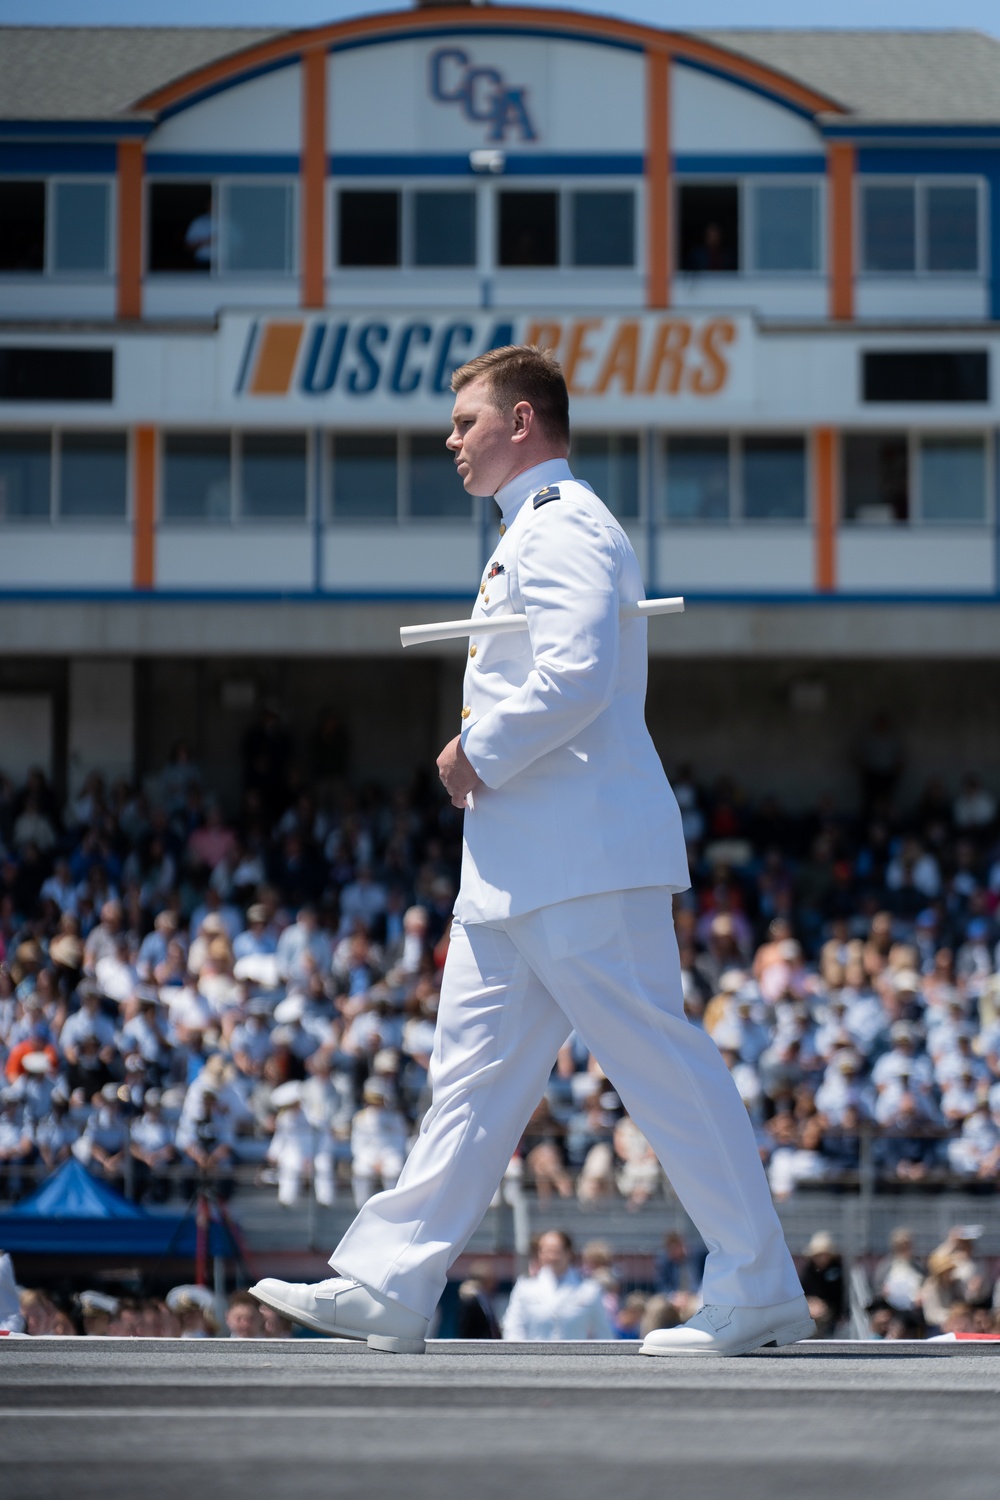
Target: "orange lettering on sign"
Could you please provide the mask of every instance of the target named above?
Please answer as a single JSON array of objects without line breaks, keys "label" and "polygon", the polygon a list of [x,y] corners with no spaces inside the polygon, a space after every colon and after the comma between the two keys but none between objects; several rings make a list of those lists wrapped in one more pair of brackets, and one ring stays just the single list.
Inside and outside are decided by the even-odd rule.
[{"label": "orange lettering on sign", "polygon": [[728,381],[729,366],[721,346],[732,344],[736,338],[736,327],[729,319],[713,319],[706,323],[700,334],[697,342],[705,363],[692,371],[690,378],[690,389],[694,395],[704,396],[718,393]]},{"label": "orange lettering on sign", "polygon": [[562,339],[562,324],[558,322],[537,322],[529,325],[524,343],[555,353],[558,349]]},{"label": "orange lettering on sign", "polygon": [[620,382],[622,394],[634,394],[637,377],[639,338],[639,323],[629,319],[619,325],[597,377],[592,394],[605,394],[613,380]]},{"label": "orange lettering on sign", "polygon": [[649,361],[641,388],[645,393],[652,394],[662,389],[674,396],[680,391],[684,369],[684,355],[691,338],[691,329],[689,323],[672,320],[663,320],[658,324]]},{"label": "orange lettering on sign", "polygon": [[573,322],[563,363],[563,370],[568,390],[571,395],[579,395],[586,394],[575,383],[578,366],[592,360],[595,356],[593,350],[586,345],[587,336],[593,330],[601,327],[604,319],[579,319]]}]

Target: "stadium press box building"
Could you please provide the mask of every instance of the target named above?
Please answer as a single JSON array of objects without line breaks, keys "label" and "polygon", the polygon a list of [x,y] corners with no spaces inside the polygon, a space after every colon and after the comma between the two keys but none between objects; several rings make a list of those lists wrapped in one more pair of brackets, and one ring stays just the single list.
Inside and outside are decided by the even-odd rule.
[{"label": "stadium press box building", "polygon": [[[156,766],[173,736],[184,733],[211,774],[236,788],[239,734],[272,697],[303,736],[324,702],[348,719],[359,761],[373,774],[405,775],[455,730],[463,646],[399,655],[399,624],[465,613],[495,534],[495,506],[464,495],[444,447],[453,367],[492,345],[530,340],[557,351],[573,394],[573,462],[629,527],[651,594],[686,594],[688,614],[652,624],[650,720],[665,755],[807,793],[849,779],[849,739],[887,702],[924,768],[948,773],[999,744],[997,430],[1000,407],[1000,43],[975,33],[673,32],[570,11],[462,4],[402,10],[297,32],[185,29],[0,29],[0,765],[16,775],[37,760],[74,785],[91,765],[132,773]],[[975,660],[973,696],[953,663]]]}]

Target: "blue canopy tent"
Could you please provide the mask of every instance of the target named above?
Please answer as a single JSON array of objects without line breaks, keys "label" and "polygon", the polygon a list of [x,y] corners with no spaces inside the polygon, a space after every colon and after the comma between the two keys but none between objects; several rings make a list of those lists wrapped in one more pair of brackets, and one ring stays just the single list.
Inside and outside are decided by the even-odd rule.
[{"label": "blue canopy tent", "polygon": [[[92,1176],[72,1157],[27,1198],[0,1217],[0,1250],[24,1254],[191,1258],[196,1252],[196,1224],[193,1216],[153,1214],[125,1199],[121,1194]],[[238,1247],[226,1226],[213,1219],[209,1227],[209,1255],[223,1257],[239,1254]]]}]

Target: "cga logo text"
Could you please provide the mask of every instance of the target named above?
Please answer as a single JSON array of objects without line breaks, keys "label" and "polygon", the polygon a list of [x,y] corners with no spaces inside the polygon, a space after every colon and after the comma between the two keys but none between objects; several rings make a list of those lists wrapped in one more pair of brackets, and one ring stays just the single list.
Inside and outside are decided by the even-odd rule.
[{"label": "cga logo text", "polygon": [[465,51],[456,47],[443,47],[434,51],[429,58],[429,90],[435,102],[457,106],[468,121],[490,126],[485,139],[488,144],[499,145],[506,141],[508,131],[514,132],[514,138],[529,142],[537,141],[537,133],[529,112],[525,87],[510,87],[497,68],[475,65]]}]

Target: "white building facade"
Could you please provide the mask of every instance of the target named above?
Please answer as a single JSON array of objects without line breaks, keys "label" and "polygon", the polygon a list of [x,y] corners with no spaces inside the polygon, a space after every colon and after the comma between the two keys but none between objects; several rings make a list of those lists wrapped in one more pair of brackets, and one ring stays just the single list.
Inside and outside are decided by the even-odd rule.
[{"label": "white building facade", "polygon": [[[572,12],[448,5],[397,12],[301,32],[5,30],[0,81],[0,697],[11,769],[41,757],[73,783],[93,764],[140,771],[178,721],[221,766],[236,725],[268,694],[310,696],[333,680],[373,745],[395,717],[370,681],[375,662],[391,704],[409,703],[394,748],[400,764],[433,748],[461,667],[454,647],[398,661],[398,624],[463,613],[494,536],[495,507],[464,495],[445,450],[452,368],[497,343],[539,342],[559,354],[572,392],[575,467],[623,518],[652,593],[686,594],[689,613],[651,628],[653,724],[657,672],[763,671],[783,706],[814,704],[797,755],[837,741],[839,670],[853,663],[855,719],[882,699],[878,669],[909,664],[943,713],[952,659],[975,657],[988,678],[998,659],[1000,570],[996,442],[1000,416],[1000,44],[971,34],[674,33]],[[708,724],[684,748],[711,758]],[[752,714],[749,757],[768,731]]]}]

